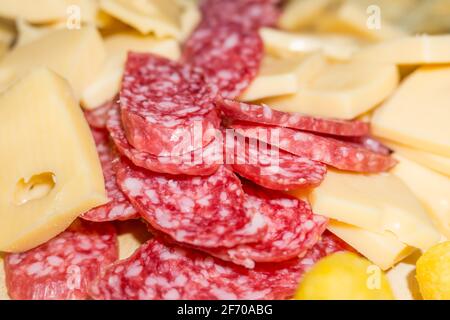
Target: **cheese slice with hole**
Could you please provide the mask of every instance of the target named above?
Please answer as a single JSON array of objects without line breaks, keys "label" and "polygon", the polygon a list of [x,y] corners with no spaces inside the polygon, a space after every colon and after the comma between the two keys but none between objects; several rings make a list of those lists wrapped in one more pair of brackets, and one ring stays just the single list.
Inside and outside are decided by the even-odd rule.
[{"label": "cheese slice with hole", "polygon": [[117,94],[119,90],[128,51],[141,52],[149,52],[163,56],[175,60],[179,58],[180,54],[180,50],[178,42],[173,39],[159,39],[152,36],[143,36],[139,34],[131,33],[121,33],[105,38],[105,48],[107,53],[107,57],[101,69],[94,79],[84,90],[82,96],[82,104],[84,108],[89,109],[95,108],[112,99]]},{"label": "cheese slice with hole", "polygon": [[375,111],[372,120],[372,129],[374,134],[380,137],[416,148],[445,156],[450,158],[450,128],[449,124],[450,114],[449,102],[450,98],[450,66],[421,67],[404,80],[391,98]]},{"label": "cheese slice with hole", "polygon": [[63,79],[47,69],[37,68],[0,95],[0,150],[9,150],[0,157],[0,190],[0,251],[19,252],[33,248],[52,238],[64,230],[80,215],[90,209],[106,202],[103,175],[96,149],[89,127],[77,102],[74,98],[68,83]]},{"label": "cheese slice with hole", "polygon": [[360,44],[355,38],[342,35],[320,35],[309,33],[297,33],[284,31],[271,28],[260,28],[260,34],[263,40],[266,52],[267,52],[275,56],[283,57],[295,55],[302,55],[317,51],[323,52],[327,57],[338,60],[349,60],[352,56],[359,48]]},{"label": "cheese slice with hole", "polygon": [[292,30],[298,30],[309,25],[319,18],[320,16],[334,0],[291,0],[286,4],[278,21],[278,25],[281,29]]},{"label": "cheese slice with hole", "polygon": [[340,222],[335,220],[331,220],[327,228],[333,233],[357,250],[361,254],[367,258],[382,269],[387,270],[406,257],[415,251],[416,249],[401,242],[392,234],[388,232],[380,233],[373,232],[354,226]]},{"label": "cheese slice with hole", "polygon": [[[321,18],[317,20],[316,26],[316,30],[320,32],[325,32],[340,33],[352,35],[371,41],[377,41],[400,37],[406,35],[406,32],[398,28],[386,21],[382,20],[382,10],[380,13],[381,22],[379,27],[375,25],[370,25],[372,12],[366,11],[359,6],[349,2],[344,2],[337,10],[326,15],[321,16]],[[372,17],[376,19],[378,17],[374,16]]]},{"label": "cheese slice with hole", "polygon": [[16,27],[18,34],[17,38],[15,42],[14,47],[21,46],[30,43],[43,37],[44,36],[49,34],[56,30],[60,29],[64,29],[67,25],[63,22],[59,22],[52,24],[40,26],[35,26],[20,18],[16,20]]},{"label": "cheese slice with hole", "polygon": [[367,175],[346,172],[329,169],[326,178],[321,185],[313,190],[310,195],[310,201],[314,212],[345,223],[378,233],[390,232],[396,236],[398,240],[406,244],[417,248],[426,249],[439,241],[441,235],[434,226],[425,209],[419,200],[403,181],[395,175],[388,173]]},{"label": "cheese slice with hole", "polygon": [[392,142],[385,140],[382,142],[402,156],[420,164],[426,167],[444,175],[450,176],[450,157],[443,156],[411,147]]},{"label": "cheese slice with hole", "polygon": [[174,0],[100,0],[100,8],[109,14],[139,31],[143,34],[153,33],[159,37],[164,37],[168,36],[177,38],[181,37],[181,17],[182,10],[179,4]]},{"label": "cheese slice with hole", "polygon": [[239,100],[244,101],[250,101],[270,97],[296,93],[299,88],[298,74],[301,74],[303,58],[299,57],[295,57],[280,59],[274,58],[270,56],[265,56],[261,64],[260,69],[258,74],[244,93],[240,96]]},{"label": "cheese slice with hole", "polygon": [[363,61],[369,63],[391,63],[400,65],[450,63],[450,35],[416,35],[418,36],[405,37],[399,38],[366,47],[355,53],[353,57],[356,61]]},{"label": "cheese slice with hole", "polygon": [[388,97],[397,86],[399,80],[398,71],[395,65],[388,65],[357,63],[353,63],[331,64],[306,82],[300,88],[295,94],[266,99],[264,102],[273,108],[283,111],[298,112],[319,116],[346,119],[352,119],[367,112],[372,109]]},{"label": "cheese slice with hole", "polygon": [[94,22],[97,10],[97,1],[87,0],[43,0],[39,1],[33,0],[2,0],[0,6],[0,16],[12,19],[22,18],[33,23],[51,23],[57,21],[66,20],[73,13],[70,9],[71,6],[76,6],[79,10],[81,21],[86,22]]},{"label": "cheese slice with hole", "polygon": [[393,174],[399,177],[413,192],[416,196],[423,204],[437,227],[446,237],[450,238],[450,178],[440,174],[404,157],[399,154],[395,154],[395,158],[400,161],[392,170]]},{"label": "cheese slice with hole", "polygon": [[71,30],[63,29],[52,32],[32,42],[13,49],[0,61],[0,88],[3,88],[35,67],[45,66],[67,79],[78,97],[86,86],[91,82],[102,66],[105,56],[103,41],[100,35],[96,29],[92,27],[84,27],[79,30]]}]

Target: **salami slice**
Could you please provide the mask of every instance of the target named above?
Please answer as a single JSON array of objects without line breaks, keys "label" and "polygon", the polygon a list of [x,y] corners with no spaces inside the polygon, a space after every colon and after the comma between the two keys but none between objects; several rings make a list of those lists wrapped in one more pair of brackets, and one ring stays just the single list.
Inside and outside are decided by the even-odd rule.
[{"label": "salami slice", "polygon": [[154,156],[148,153],[137,150],[129,144],[121,123],[119,110],[117,105],[110,110],[108,115],[107,128],[114,143],[120,153],[129,159],[137,166],[156,172],[171,174],[202,175],[210,175],[216,171],[222,161],[222,150],[218,155],[216,143],[211,143],[204,148],[198,149],[190,153],[182,155],[166,157],[160,156]]},{"label": "salami slice", "polygon": [[[310,133],[295,130],[287,128],[256,125],[251,125],[243,123],[236,123],[231,125],[238,133],[251,138],[257,139],[270,144],[273,144],[281,149],[297,155],[309,158],[329,165],[339,169],[358,172],[376,173],[388,170],[396,164],[396,160],[389,156],[373,152],[364,147],[347,142],[328,137],[321,136]],[[260,133],[265,131],[265,135]],[[277,136],[277,140],[272,138]]]},{"label": "salami slice", "polygon": [[274,110],[265,104],[260,105],[250,104],[237,101],[223,99],[217,103],[224,115],[231,119],[255,123],[265,124],[296,129],[326,134],[341,136],[363,136],[369,134],[369,124],[361,121],[349,121],[334,119],[328,119],[309,116],[298,113],[291,113]]},{"label": "salami slice", "polygon": [[385,145],[380,141],[373,137],[369,135],[365,135],[367,136],[355,137],[349,137],[348,139],[344,139],[342,140],[352,142],[354,143],[365,148],[374,152],[377,153],[384,155],[389,155],[393,152],[390,148]]},{"label": "salami slice", "polygon": [[200,26],[187,41],[184,47],[183,54],[183,61],[187,63],[201,68],[206,76],[208,81],[216,85],[221,96],[232,99],[237,97],[247,88],[258,72],[263,55],[263,44],[261,39],[256,31],[248,31],[244,29],[238,24],[228,24],[213,26]]},{"label": "salami slice", "polygon": [[81,216],[83,219],[98,222],[120,220],[122,221],[131,219],[135,219],[140,216],[117,185],[115,171],[113,167],[113,162],[117,156],[109,139],[109,135],[107,130],[91,129],[95,141],[103,172],[107,194],[109,202],[103,205],[94,208],[88,211]]},{"label": "salami slice", "polygon": [[234,139],[226,139],[226,153],[225,158],[227,164],[231,164],[232,169],[241,176],[250,180],[268,189],[288,191],[297,188],[318,186],[324,178],[327,171],[326,165],[312,160],[308,158],[292,154],[266,144],[255,139],[232,135]]},{"label": "salami slice", "polygon": [[[129,53],[125,68],[120,95],[121,115],[123,125],[128,142],[136,149],[158,156],[180,155],[205,146],[215,137],[207,133],[220,126],[220,120],[212,103],[216,95],[215,90],[207,84],[201,71],[197,68],[187,65],[183,65],[165,58],[151,54],[137,53]],[[190,145],[181,144],[181,140],[185,138],[189,136]]]},{"label": "salami slice", "polygon": [[257,30],[262,27],[268,27],[275,26],[280,14],[280,10],[277,6],[279,1],[265,0],[235,0],[231,1],[227,0],[208,0],[201,3],[201,8],[203,19],[202,24],[212,27],[219,25],[236,24],[247,30]]},{"label": "salami slice", "polygon": [[265,234],[266,226],[263,217],[255,210],[243,210],[244,196],[239,179],[226,166],[221,166],[213,175],[205,177],[175,176],[163,175],[141,170],[124,161],[118,165],[117,176],[119,185],[136,208],[140,211],[141,215],[152,227],[169,235],[178,242],[209,247],[223,246],[227,247],[258,240]]},{"label": "salami slice", "polygon": [[207,252],[226,261],[230,261],[248,268],[255,268],[255,262],[274,262],[285,261],[297,257],[306,255],[304,254],[317,243],[325,229],[328,219],[322,216],[313,214],[309,206],[306,202],[283,193],[271,191],[246,183],[244,189],[246,196],[245,207],[248,209],[255,209],[263,215],[268,225],[268,229],[263,239],[260,241],[253,243],[239,245],[232,248],[215,248],[207,250]]},{"label": "salami slice", "polygon": [[85,117],[89,125],[94,128],[101,129],[105,129],[106,127],[107,116],[108,112],[114,104],[114,102],[113,101],[109,101],[94,109],[84,111]]},{"label": "salami slice", "polygon": [[10,254],[6,257],[5,264],[6,284],[11,298],[21,300],[53,300],[88,299],[88,289],[95,278],[99,275],[100,269],[112,263],[118,259],[118,246],[116,232],[113,226],[107,223],[100,224],[88,222],[83,222],[81,220],[74,223],[69,229],[50,241],[36,248],[26,252],[17,254]]},{"label": "salami slice", "polygon": [[163,299],[168,300],[184,299],[188,300],[201,299],[219,299],[223,300],[242,299],[281,299],[290,298],[294,293],[303,274],[315,263],[321,258],[327,255],[344,249],[334,236],[327,233],[318,244],[312,248],[304,258],[291,260],[281,263],[261,264],[250,270],[209,256],[203,253],[166,244],[157,238],[151,240],[139,248],[130,258],[120,261],[109,267],[91,288],[91,294],[94,299],[137,300]]}]

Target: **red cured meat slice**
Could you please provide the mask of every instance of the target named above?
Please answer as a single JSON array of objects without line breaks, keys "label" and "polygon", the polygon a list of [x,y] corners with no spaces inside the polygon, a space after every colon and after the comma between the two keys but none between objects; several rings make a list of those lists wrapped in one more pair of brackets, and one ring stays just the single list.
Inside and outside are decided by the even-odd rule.
[{"label": "red cured meat slice", "polygon": [[100,269],[112,263],[118,259],[118,246],[115,228],[111,224],[105,223],[100,224],[96,223],[77,221],[67,230],[48,242],[32,250],[22,253],[8,255],[5,260],[5,267],[6,283],[11,299],[30,300],[51,300],[88,299],[88,290],[92,282],[100,274]]},{"label": "red cured meat slice", "polygon": [[328,219],[322,216],[313,214],[309,206],[306,202],[283,193],[270,191],[258,187],[247,183],[243,185],[246,195],[245,207],[248,209],[255,209],[263,215],[268,224],[268,229],[263,239],[255,243],[244,244],[231,248],[216,248],[205,250],[209,253],[224,260],[230,261],[248,268],[255,268],[255,262],[274,262],[285,261],[297,257],[303,256],[317,243],[325,229]]},{"label": "red cured meat slice", "polygon": [[140,211],[141,215],[152,227],[169,235],[177,241],[189,244],[210,247],[226,246],[227,247],[258,240],[264,235],[266,227],[264,218],[255,210],[243,210],[244,196],[240,181],[227,167],[221,166],[213,175],[205,177],[173,176],[163,175],[141,170],[122,160],[117,167],[117,177],[119,185],[136,208]]},{"label": "red cured meat slice", "polygon": [[361,121],[348,121],[342,120],[321,118],[309,116],[298,113],[291,113],[274,110],[265,104],[259,105],[250,104],[242,102],[224,99],[216,103],[220,108],[225,116],[235,120],[238,120],[290,128],[321,133],[326,134],[342,136],[363,136],[369,134],[369,124]]},{"label": "red cured meat slice", "polygon": [[240,299],[283,299],[290,298],[294,293],[303,274],[315,263],[321,258],[334,252],[341,251],[345,249],[333,235],[326,233],[319,242],[309,251],[305,257],[280,263],[260,264],[252,270],[213,258],[203,253],[166,244],[157,238],[151,240],[142,246],[128,259],[120,261],[109,267],[92,287],[91,294],[94,299],[138,300],[163,299],[169,300],[186,299],[219,299],[223,300]]},{"label": "red cured meat slice", "polygon": [[392,154],[392,150],[380,141],[373,137],[369,135],[365,136],[357,137],[349,137],[348,139],[344,139],[342,140],[352,142],[367,149],[377,153],[385,155],[389,155]]},{"label": "red cured meat slice", "polygon": [[232,99],[238,97],[249,85],[258,73],[260,64],[263,56],[263,43],[257,32],[245,30],[237,24],[228,24],[211,27],[209,26],[200,26],[187,41],[184,47],[183,54],[183,61],[201,68],[207,77],[208,81],[216,85],[221,96]]},{"label": "red cured meat slice", "polygon": [[113,162],[117,156],[109,139],[107,130],[91,129],[95,141],[103,172],[107,194],[110,201],[104,205],[96,207],[88,211],[81,216],[83,219],[98,222],[120,220],[122,221],[131,219],[135,219],[140,216],[119,188],[116,181],[116,176]]},{"label": "red cured meat slice", "polygon": [[[189,65],[183,65],[165,58],[150,54],[138,53],[129,53],[125,68],[120,95],[121,117],[127,139],[134,148],[158,156],[166,156],[183,154],[206,145],[213,139],[213,135],[208,134],[209,130],[220,127],[220,120],[212,103],[216,95],[215,90],[207,84],[201,71]],[[187,135],[191,136],[192,143],[180,149],[180,140]]]},{"label": "red cured meat slice", "polygon": [[[396,164],[396,160],[389,156],[373,152],[363,147],[347,142],[328,137],[321,136],[310,133],[295,130],[287,128],[258,125],[251,125],[243,123],[236,123],[231,125],[239,134],[271,144],[291,153],[324,163],[342,170],[372,173],[386,171]],[[277,140],[272,138],[277,136]]]},{"label": "red cured meat slice", "polygon": [[226,139],[226,164],[230,163],[233,170],[241,176],[269,189],[285,191],[303,187],[311,187],[318,186],[324,178],[327,171],[326,165],[309,159],[309,158],[294,155],[254,139],[241,136],[233,134],[234,139]]},{"label": "red cured meat slice", "polygon": [[116,106],[110,110],[108,115],[107,128],[111,137],[120,153],[128,158],[137,166],[156,172],[172,174],[201,175],[209,175],[215,172],[218,168],[222,160],[222,153],[218,154],[216,145],[212,143],[205,147],[194,151],[190,153],[179,156],[164,157],[160,156],[154,156],[148,153],[137,150],[130,145],[127,140],[121,123],[119,110]]},{"label": "red cured meat slice", "polygon": [[231,1],[227,0],[209,0],[201,2],[201,8],[203,19],[202,24],[209,26],[226,25],[231,23],[240,25],[243,29],[253,30],[257,30],[262,27],[268,27],[275,26],[280,14],[280,10],[277,6],[279,1],[263,0],[235,0]]},{"label": "red cured meat slice", "polygon": [[114,102],[113,101],[109,101],[94,109],[84,111],[85,117],[88,123],[91,127],[99,129],[103,129],[106,128],[106,124],[108,111],[109,111],[114,104]]}]

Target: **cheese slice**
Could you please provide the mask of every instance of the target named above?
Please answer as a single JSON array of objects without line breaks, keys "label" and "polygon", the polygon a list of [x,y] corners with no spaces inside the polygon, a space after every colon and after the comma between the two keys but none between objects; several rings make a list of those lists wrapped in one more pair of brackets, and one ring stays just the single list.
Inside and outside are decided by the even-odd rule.
[{"label": "cheese slice", "polygon": [[398,71],[395,65],[387,65],[356,63],[344,63],[340,64],[331,64],[313,77],[308,82],[303,84],[299,90],[294,94],[266,99],[264,102],[273,108],[283,111],[307,113],[316,116],[331,117],[345,119],[352,119],[372,109],[388,97],[397,86],[399,80]]},{"label": "cheese slice", "polygon": [[320,17],[320,16],[334,0],[290,0],[283,9],[280,17],[278,21],[278,24],[280,28],[288,30],[299,30],[299,29],[307,26],[313,22]]},{"label": "cheese slice", "polygon": [[365,11],[369,6],[374,5],[378,6],[380,9],[382,18],[388,21],[397,23],[405,17],[405,13],[407,16],[409,12],[414,11],[417,7],[422,1],[418,0],[394,0],[396,1],[388,0],[345,0],[352,4],[358,6]]},{"label": "cheese slice", "polygon": [[180,54],[180,50],[178,42],[173,39],[159,39],[152,36],[142,36],[138,34],[130,33],[116,34],[105,39],[105,48],[107,53],[107,57],[101,69],[92,82],[84,90],[82,96],[82,104],[84,108],[89,109],[95,108],[112,99],[119,92],[125,62],[127,56],[127,52],[131,51],[138,52],[151,52],[175,60],[179,58]]},{"label": "cheese slice", "polygon": [[298,57],[281,59],[273,58],[269,56],[265,56],[261,64],[259,72],[257,76],[238,100],[245,101],[249,101],[276,96],[295,93],[299,88],[299,83],[297,74],[301,73],[302,59]]},{"label": "cheese slice", "polygon": [[18,36],[15,42],[14,46],[16,47],[24,45],[30,43],[43,37],[44,36],[49,34],[58,29],[62,29],[66,27],[66,25],[64,22],[60,22],[52,24],[41,26],[35,26],[22,19],[17,19],[16,24],[16,28],[18,32]]},{"label": "cheese slice", "polygon": [[84,27],[79,30],[69,30],[65,29],[57,30],[48,34],[33,42],[15,48],[6,55],[0,62],[0,90],[35,67],[40,66],[45,66],[67,79],[78,97],[85,87],[89,84],[100,69],[104,61],[105,53],[102,38],[96,29],[92,27]]},{"label": "cheese slice", "polygon": [[400,65],[421,64],[450,63],[450,35],[416,35],[418,36],[404,37],[372,45],[362,49],[353,56],[354,60],[372,63],[391,63]]},{"label": "cheese slice", "polygon": [[433,0],[431,1],[418,1],[415,5],[413,10],[408,11],[401,21],[402,25],[412,33],[418,33],[437,34],[448,33],[450,30],[450,19],[447,18],[450,16],[450,2],[447,0]]},{"label": "cheese slice", "polygon": [[11,23],[0,18],[0,58],[7,52],[11,45],[16,35],[16,31],[14,29],[14,24]]},{"label": "cheese slice", "polygon": [[375,135],[416,148],[449,157],[450,153],[450,127],[448,123],[450,118],[450,110],[449,106],[450,96],[450,66],[439,66],[434,67],[421,67],[404,80],[391,98],[375,111],[372,120],[372,128]]},{"label": "cheese slice", "polygon": [[143,34],[153,33],[159,37],[173,36],[177,38],[181,38],[181,28],[180,18],[182,11],[180,5],[174,0],[100,0],[100,8],[109,14],[139,31]]},{"label": "cheese slice", "polygon": [[125,259],[129,257],[145,242],[150,239],[151,235],[148,231],[145,224],[140,221],[136,220],[132,220],[123,222],[117,225],[119,249],[119,259]]},{"label": "cheese slice", "polygon": [[441,235],[436,229],[423,206],[414,194],[401,179],[390,173],[368,175],[351,173],[329,169],[326,178],[319,187],[314,189],[309,197],[314,212],[342,222],[374,232],[381,233],[390,232],[394,234],[398,240],[406,244],[417,248],[426,249],[439,241]]},{"label": "cheese slice", "polygon": [[189,37],[199,23],[201,19],[201,14],[197,4],[195,0],[177,0],[177,2],[181,8],[182,11],[180,17],[180,25],[181,31],[179,40],[183,41]]},{"label": "cheese slice", "polygon": [[392,170],[393,174],[399,177],[414,193],[419,200],[423,203],[436,226],[446,237],[450,237],[450,178],[440,174],[404,157],[399,154],[395,154],[395,158],[399,160],[397,166]]},{"label": "cheese slice", "polygon": [[450,177],[450,157],[447,157],[425,151],[385,140],[382,142],[402,156],[407,158],[439,173],[446,175]]},{"label": "cheese slice", "polygon": [[415,251],[416,249],[401,242],[392,234],[388,232],[380,233],[373,232],[354,226],[340,222],[335,220],[331,220],[327,228],[333,233],[357,250],[360,253],[382,269],[387,270],[406,257]]},{"label": "cheese slice", "polygon": [[388,270],[386,274],[389,281],[395,297],[398,300],[420,300],[422,299],[419,287],[415,275],[415,267],[417,259],[421,256],[421,252],[418,250],[404,259],[392,268]]},{"label": "cheese slice", "polygon": [[0,253],[0,301],[3,300],[9,300],[9,297],[7,293],[6,282],[4,270],[4,254]]},{"label": "cheese slice", "polygon": [[327,57],[338,60],[349,60],[352,56],[360,47],[360,43],[352,37],[340,35],[320,35],[308,33],[295,33],[269,28],[260,28],[260,34],[263,40],[266,52],[267,52],[275,56],[283,57],[296,55],[296,56],[318,51],[323,52]]},{"label": "cheese slice", "polygon": [[316,26],[316,30],[322,32],[328,32],[348,34],[372,41],[377,41],[400,37],[407,35],[404,31],[387,22],[382,19],[382,10],[379,17],[373,16],[374,19],[381,18],[380,26],[372,26],[368,24],[371,22],[371,17],[374,13],[370,11],[367,11],[358,5],[347,1],[342,4],[335,12],[323,16],[317,20]]},{"label": "cheese slice", "polygon": [[71,6],[76,6],[79,10],[81,22],[94,22],[97,10],[97,5],[96,1],[88,0],[43,0],[39,1],[33,0],[2,0],[0,7],[0,16],[12,19],[22,18],[33,23],[50,23],[67,19],[73,13],[70,9]]},{"label": "cheese slice", "polygon": [[6,150],[0,158],[0,231],[0,251],[19,252],[33,248],[52,238],[64,230],[82,213],[107,201],[102,171],[93,139],[88,125],[78,104],[74,98],[66,81],[47,69],[39,68],[33,71],[0,95],[0,150]]}]

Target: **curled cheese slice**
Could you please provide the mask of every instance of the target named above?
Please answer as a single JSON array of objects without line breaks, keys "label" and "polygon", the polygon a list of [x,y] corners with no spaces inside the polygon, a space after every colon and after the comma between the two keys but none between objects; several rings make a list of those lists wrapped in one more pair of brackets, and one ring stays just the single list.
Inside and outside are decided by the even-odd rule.
[{"label": "curled cheese slice", "polygon": [[366,64],[362,63],[345,63],[341,64],[330,64],[302,83],[300,88],[295,94],[271,98],[263,101],[273,108],[282,111],[299,112],[317,116],[345,119],[352,119],[370,110],[383,101],[397,86],[399,80],[398,71],[395,65]]},{"label": "curled cheese slice", "polygon": [[404,37],[372,45],[362,49],[352,57],[357,61],[361,61],[369,63],[389,63],[401,65],[416,64],[427,64],[450,63],[450,35],[417,35],[419,36]]}]

